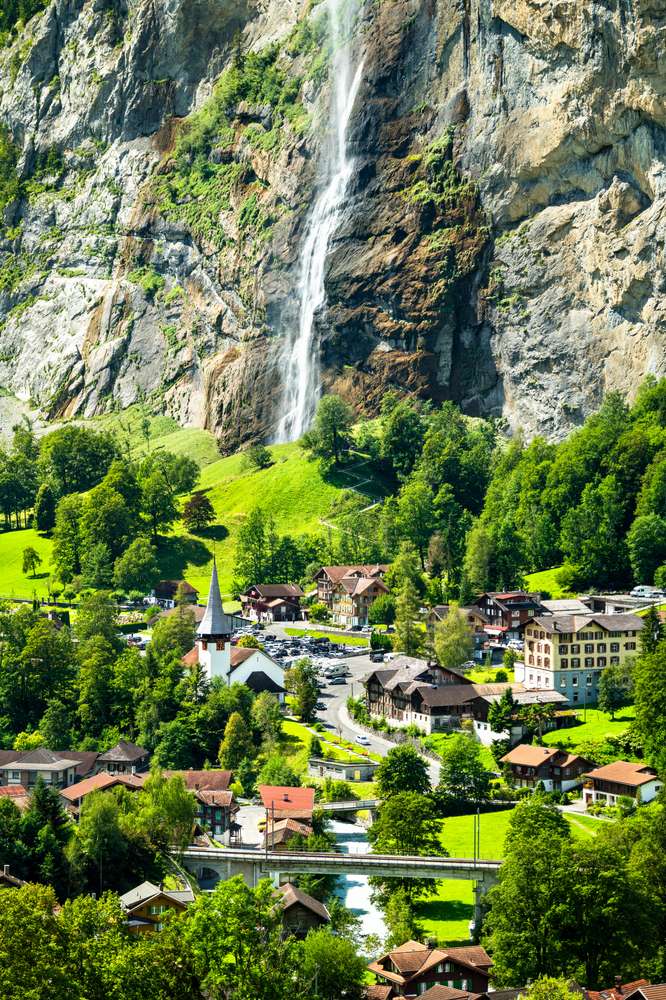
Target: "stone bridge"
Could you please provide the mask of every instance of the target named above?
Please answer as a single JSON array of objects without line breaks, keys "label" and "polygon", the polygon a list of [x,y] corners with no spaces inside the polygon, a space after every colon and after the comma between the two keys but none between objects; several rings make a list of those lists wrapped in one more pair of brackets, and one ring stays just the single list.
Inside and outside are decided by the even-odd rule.
[{"label": "stone bridge", "polygon": [[394,877],[427,878],[441,880],[464,880],[474,882],[476,895],[475,912],[476,927],[480,926],[482,915],[480,900],[498,880],[502,861],[495,860],[367,854],[349,854],[279,851],[264,852],[248,848],[232,848],[226,849],[189,847],[182,856],[182,865],[196,876],[202,889],[212,889],[217,882],[241,874],[249,886],[255,887],[262,878],[271,878],[278,887],[281,875],[290,876],[305,873],[342,875],[354,874]]}]

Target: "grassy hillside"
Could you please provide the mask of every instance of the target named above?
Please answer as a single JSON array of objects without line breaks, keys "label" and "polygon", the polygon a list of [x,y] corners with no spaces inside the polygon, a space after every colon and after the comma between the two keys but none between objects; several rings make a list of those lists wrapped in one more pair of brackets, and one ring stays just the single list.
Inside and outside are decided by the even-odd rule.
[{"label": "grassy hillside", "polygon": [[[134,407],[124,413],[88,421],[88,425],[110,430],[116,435],[124,455],[135,462],[149,452],[164,450],[186,454],[198,461],[202,470],[200,489],[205,491],[216,512],[218,522],[200,535],[191,535],[178,524],[173,535],[157,550],[162,578],[186,579],[200,591],[200,600],[207,596],[214,546],[216,554],[222,594],[230,594],[232,584],[236,535],[247,513],[258,506],[273,519],[277,533],[294,535],[329,531],[319,520],[328,518],[339,503],[343,491],[357,484],[366,492],[379,499],[385,495],[387,484],[374,474],[371,483],[361,485],[358,476],[367,476],[367,465],[361,465],[356,476],[341,469],[322,475],[317,463],[310,462],[295,444],[271,446],[274,463],[270,468],[252,471],[245,467],[242,453],[221,458],[216,439],[207,431],[182,428],[170,418],[158,417],[150,420],[148,439],[143,434],[141,408]],[[31,597],[34,588],[38,597],[47,596],[46,577],[53,568],[51,561],[52,542],[31,530],[0,534],[0,594]],[[21,572],[22,550],[30,544],[37,549],[44,561],[36,580],[28,579]],[[354,472],[363,459],[354,455],[348,464]]]},{"label": "grassy hillside", "polygon": [[557,567],[550,569],[530,574],[525,577],[526,581],[526,588],[527,592],[548,591],[551,595],[551,599],[556,600],[560,599],[564,597],[564,592],[555,579],[555,574],[562,567]]}]

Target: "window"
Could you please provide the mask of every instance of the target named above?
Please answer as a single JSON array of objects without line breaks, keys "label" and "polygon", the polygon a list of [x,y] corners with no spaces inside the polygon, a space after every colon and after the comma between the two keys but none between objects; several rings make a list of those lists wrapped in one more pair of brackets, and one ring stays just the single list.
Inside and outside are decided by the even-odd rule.
[{"label": "window", "polygon": [[636,643],[634,642],[627,642],[629,643],[625,643],[625,649],[631,650],[635,650],[636,648]]},{"label": "window", "polygon": [[533,681],[533,675],[534,674],[530,673],[529,678],[530,683],[534,682]]},{"label": "window", "polygon": [[560,645],[558,648],[558,651],[560,655],[567,655],[568,651],[568,646],[564,645]]},{"label": "window", "polygon": [[616,638],[621,636],[621,632],[617,631],[610,631],[609,636],[610,634],[610,637]]},{"label": "window", "polygon": [[528,616],[534,616],[534,610],[528,610]]},{"label": "window", "polygon": [[529,665],[534,665],[534,657],[533,655],[529,655],[528,661]]},{"label": "window", "polygon": [[594,658],[592,657],[586,657],[585,660],[585,666],[586,668],[590,668],[594,666]]},{"label": "window", "polygon": [[547,676],[545,676],[545,686],[549,687],[549,677]]},{"label": "window", "polygon": [[597,660],[597,666],[600,667],[606,667],[606,657],[598,657]]},{"label": "window", "polygon": [[531,629],[527,629],[526,631],[527,635],[532,635],[532,631]]},{"label": "window", "polygon": [[577,644],[575,644],[571,646],[571,652],[572,654],[576,654],[580,653],[580,646]]},{"label": "window", "polygon": [[561,769],[559,768],[554,768],[554,774],[559,776],[561,771]]},{"label": "window", "polygon": [[561,675],[560,678],[560,687],[562,688],[566,688],[567,684],[567,682],[566,675]]},{"label": "window", "polygon": [[615,642],[610,644],[610,652],[612,653],[616,652],[615,653],[619,652],[619,643]]},{"label": "window", "polygon": [[578,675],[573,675],[572,678],[572,686],[574,687],[578,687],[578,679],[579,681]]},{"label": "window", "polygon": [[549,657],[545,657],[544,662],[544,666],[547,668],[551,667],[550,666],[550,661]]},{"label": "window", "polygon": [[439,963],[437,966],[437,971],[438,973],[442,973],[444,970],[444,965],[443,963]]},{"label": "window", "polygon": [[568,660],[566,659],[562,659],[560,665],[562,669],[567,669],[568,665]]},{"label": "window", "polygon": [[574,692],[572,697],[572,701],[577,704],[579,700],[579,696],[578,692]]},{"label": "window", "polygon": [[152,905],[148,907],[148,911],[149,915],[155,915],[159,913],[159,907],[155,905]]},{"label": "window", "polygon": [[590,643],[585,645],[585,653],[587,654],[592,653],[594,652],[594,648],[593,644]]},{"label": "window", "polygon": [[541,676],[539,675],[537,675],[537,685],[540,686],[541,684]]},{"label": "window", "polygon": [[541,631],[539,637],[539,638],[544,639],[545,637],[545,632]]},{"label": "window", "polygon": [[580,660],[577,658],[573,658],[571,661],[571,668],[574,669],[578,669],[580,666]]},{"label": "window", "polygon": [[593,675],[589,672],[586,676],[586,684],[588,687],[592,687]]},{"label": "window", "polygon": [[597,645],[597,653],[605,653],[606,651],[606,645],[605,643],[601,643]]},{"label": "window", "polygon": [[543,644],[539,643],[537,645],[537,652],[542,652],[542,645]]},{"label": "window", "polygon": [[605,637],[604,636],[603,632],[599,631],[595,632],[595,640],[599,640]]},{"label": "window", "polygon": [[619,664],[620,660],[620,656],[612,656],[611,655],[610,660],[611,665],[615,665]]}]

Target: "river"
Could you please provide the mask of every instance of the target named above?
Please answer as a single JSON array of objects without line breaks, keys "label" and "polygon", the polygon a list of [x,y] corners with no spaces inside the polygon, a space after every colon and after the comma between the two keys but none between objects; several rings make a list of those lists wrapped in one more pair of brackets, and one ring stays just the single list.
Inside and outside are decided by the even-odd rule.
[{"label": "river", "polygon": [[[387,934],[382,913],[370,902],[370,890],[367,876],[355,874],[342,876],[339,894],[347,907],[362,918],[362,934],[375,934],[382,938]],[[335,833],[337,841],[343,853],[369,853],[370,848],[362,828],[339,820],[333,820],[329,828]]]}]

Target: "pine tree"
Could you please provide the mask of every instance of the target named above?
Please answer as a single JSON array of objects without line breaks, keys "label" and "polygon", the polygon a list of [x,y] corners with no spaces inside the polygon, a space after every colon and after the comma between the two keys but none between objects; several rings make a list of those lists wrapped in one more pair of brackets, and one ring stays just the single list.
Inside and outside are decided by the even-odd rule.
[{"label": "pine tree", "polygon": [[640,632],[639,641],[639,645],[642,655],[648,655],[654,652],[664,637],[664,627],[655,605],[651,605],[643,618],[643,626]]},{"label": "pine tree", "polygon": [[218,759],[221,766],[226,769],[233,770],[244,759],[252,755],[253,746],[250,732],[241,714],[234,711],[226,725],[224,739],[220,746]]},{"label": "pine tree", "polygon": [[394,641],[394,648],[401,651],[408,656],[417,656],[424,646],[426,638],[425,629],[421,626],[420,615],[421,601],[411,580],[406,578],[399,598],[397,602],[395,625],[396,635]]}]

